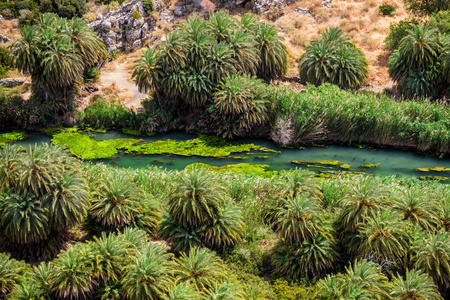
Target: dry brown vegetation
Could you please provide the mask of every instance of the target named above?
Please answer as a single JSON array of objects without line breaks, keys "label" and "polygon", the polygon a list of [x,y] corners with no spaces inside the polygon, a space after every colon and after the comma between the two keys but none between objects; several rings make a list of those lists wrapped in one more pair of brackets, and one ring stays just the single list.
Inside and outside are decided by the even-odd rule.
[{"label": "dry brown vegetation", "polygon": [[[384,40],[389,31],[390,22],[396,22],[407,17],[407,13],[403,6],[403,0],[392,0],[388,2],[396,7],[396,12],[392,17],[380,16],[378,7],[387,0],[332,0],[327,9],[321,6],[321,1],[300,0],[285,8],[285,14],[272,23],[281,30],[281,34],[285,39],[285,43],[294,62],[289,65],[288,75],[298,75],[297,62],[309,40],[317,38],[320,30],[330,26],[337,26],[344,30],[350,37],[355,44],[363,50],[369,63],[369,76],[368,81],[371,85],[370,90],[381,91],[392,86],[387,70],[387,58],[390,52],[385,49]],[[298,7],[305,8],[312,10],[313,14],[307,15],[297,11]]]}]

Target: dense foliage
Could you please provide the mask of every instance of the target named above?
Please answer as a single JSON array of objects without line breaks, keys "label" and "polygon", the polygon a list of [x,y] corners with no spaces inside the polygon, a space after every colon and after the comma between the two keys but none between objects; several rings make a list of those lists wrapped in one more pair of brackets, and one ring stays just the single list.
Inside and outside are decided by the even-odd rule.
[{"label": "dense foliage", "polygon": [[[34,98],[42,98],[46,101],[59,102],[55,99],[64,99],[66,103],[60,104],[60,109],[67,109],[70,104],[69,100],[69,93],[75,82],[83,73],[85,69],[92,67],[104,54],[104,44],[87,24],[86,22],[80,19],[67,20],[56,15],[47,13],[42,15],[36,25],[23,27],[20,39],[13,44],[12,51],[17,69],[23,72],[30,72],[32,79],[32,89]],[[60,110],[55,106],[55,111]]]},{"label": "dense foliage", "polygon": [[240,22],[225,13],[219,12],[211,15],[209,22],[194,16],[190,18],[180,28],[168,34],[166,41],[144,52],[142,58],[137,60],[134,69],[133,75],[140,90],[145,92],[154,91],[159,107],[177,116],[188,117],[203,114],[205,119],[213,119],[217,126],[217,134],[228,137],[246,135],[252,129],[265,121],[264,114],[267,104],[263,85],[253,75],[268,81],[284,74],[287,67],[287,52],[274,26],[258,21],[252,15],[244,15]]},{"label": "dense foliage", "polygon": [[306,48],[305,53],[300,57],[299,68],[300,77],[303,81],[311,83],[317,86],[326,83],[332,83],[344,88],[348,88],[360,86],[368,76],[368,72],[367,68],[368,64],[363,52],[352,43],[342,30],[336,27],[332,27],[321,31],[321,38],[317,40],[313,40]]},{"label": "dense foliage", "polygon": [[[449,217],[449,191],[447,186],[436,183],[406,179],[339,176],[319,181],[305,170],[286,171],[269,178],[231,173],[215,173],[196,167],[180,172],[166,171],[156,168],[134,170],[116,169],[102,165],[82,166],[59,148],[44,146],[26,149],[8,146],[0,150],[2,179],[0,203],[2,251],[0,255],[0,294],[8,299],[78,299],[89,298],[118,299],[297,299],[351,299],[357,297],[377,299],[406,299],[412,295],[426,299],[441,299],[448,295],[450,270]],[[25,258],[36,262],[53,257],[60,248],[65,249],[52,260],[31,266],[15,259]],[[38,166],[43,171],[36,177],[25,170]],[[161,242],[163,237],[175,252]],[[65,243],[74,239],[78,242],[70,246]],[[268,284],[259,275],[271,280]],[[216,254],[204,246],[216,249]],[[164,211],[161,219],[160,208]]]},{"label": "dense foliage", "polygon": [[401,39],[398,49],[390,56],[388,64],[389,72],[391,77],[397,84],[402,94],[408,98],[429,97],[433,98],[441,95],[450,81],[450,79],[446,74],[445,68],[448,52],[447,48],[450,44],[450,41],[443,36],[439,35],[437,30],[428,25],[414,25],[412,29],[408,30],[408,34]]},{"label": "dense foliage", "polygon": [[450,5],[449,1],[445,0],[406,0],[404,1],[407,7],[412,13],[420,15],[429,15],[433,13],[436,13],[440,11],[450,10]]},{"label": "dense foliage", "polygon": [[0,47],[0,78],[4,77],[7,73],[9,69],[11,69],[14,65],[13,59],[11,55],[11,52],[7,49]]}]

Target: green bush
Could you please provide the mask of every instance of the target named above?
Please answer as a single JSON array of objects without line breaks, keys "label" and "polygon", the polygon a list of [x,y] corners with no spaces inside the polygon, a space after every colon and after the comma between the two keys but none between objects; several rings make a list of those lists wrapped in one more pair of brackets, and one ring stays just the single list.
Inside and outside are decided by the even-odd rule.
[{"label": "green bush", "polygon": [[142,17],[140,13],[138,12],[140,11],[134,11],[132,14],[132,16],[134,20]]},{"label": "green bush", "polygon": [[142,0],[142,4],[144,9],[148,16],[151,12],[153,12],[155,8],[154,5],[155,7],[155,5],[153,0]]},{"label": "green bush", "polygon": [[406,8],[415,14],[420,15],[428,15],[442,11],[449,10],[450,8],[450,1],[446,0],[404,0]]},{"label": "green bush", "polygon": [[385,43],[387,47],[389,50],[393,50],[397,49],[399,44],[402,39],[403,38],[408,35],[408,30],[412,29],[414,25],[418,25],[422,22],[416,19],[404,19],[406,20],[402,20],[397,23],[391,23],[389,28],[389,32],[386,38],[385,39]]},{"label": "green bush", "polygon": [[7,49],[0,47],[0,78],[4,77],[10,68],[11,69],[14,65],[13,58],[10,51]]},{"label": "green bush", "polygon": [[97,81],[100,76],[100,72],[97,67],[94,66],[84,71],[83,76],[84,82],[93,82]]},{"label": "green bush", "polygon": [[395,11],[395,7],[392,5],[387,3],[383,3],[383,4],[379,6],[379,12],[384,16],[391,16]]},{"label": "green bush", "polygon": [[450,34],[450,10],[448,11],[441,11],[431,16],[427,24],[432,27],[437,29],[440,33],[445,34]]},{"label": "green bush", "polygon": [[38,5],[38,9],[40,13],[55,13],[61,17],[70,19],[76,17],[82,17],[84,13],[85,0],[39,0]]}]

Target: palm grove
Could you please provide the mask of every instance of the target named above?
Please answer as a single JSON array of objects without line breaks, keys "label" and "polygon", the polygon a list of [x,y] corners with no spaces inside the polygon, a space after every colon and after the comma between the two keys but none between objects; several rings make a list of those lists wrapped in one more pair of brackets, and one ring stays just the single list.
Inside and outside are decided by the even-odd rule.
[{"label": "palm grove", "polygon": [[[160,169],[124,170],[98,165],[83,165],[59,146],[40,146],[25,148],[5,145],[0,151],[0,218],[0,243],[1,247],[0,294],[8,299],[194,299],[272,299],[270,287],[264,288],[264,281],[255,275],[307,280],[310,285],[307,296],[316,299],[443,299],[441,295],[448,295],[450,268],[450,200],[447,186],[432,186],[393,179],[386,181],[364,176],[338,178],[318,181],[312,173],[300,169],[282,172],[277,176],[269,178],[231,174],[215,174],[198,166],[179,172],[167,172]],[[268,236],[276,237],[277,242],[265,256],[260,256],[260,243]],[[34,267],[15,259],[23,259],[34,263]]]}]

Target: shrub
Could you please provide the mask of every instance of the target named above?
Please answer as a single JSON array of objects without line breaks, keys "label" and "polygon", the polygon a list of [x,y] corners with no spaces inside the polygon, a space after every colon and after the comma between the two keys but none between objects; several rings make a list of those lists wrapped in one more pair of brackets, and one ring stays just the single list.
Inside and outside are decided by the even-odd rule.
[{"label": "shrub", "polygon": [[90,23],[95,21],[96,19],[96,14],[94,13],[88,13],[83,15],[83,19],[87,20]]},{"label": "shrub", "polygon": [[147,14],[148,15],[149,15],[154,11],[155,7],[154,0],[142,0],[142,4],[144,9]]},{"label": "shrub", "polygon": [[13,58],[10,51],[4,48],[0,47],[0,78],[4,77],[10,68],[11,69],[14,65],[13,60]]},{"label": "shrub", "polygon": [[385,40],[386,45],[389,50],[393,50],[397,49],[399,44],[403,37],[404,37],[408,35],[408,30],[412,30],[414,25],[419,25],[420,21],[416,19],[404,19],[406,20],[402,20],[397,23],[391,23],[389,28],[389,32]]},{"label": "shrub", "polygon": [[138,12],[140,11],[134,11],[132,14],[132,16],[134,20],[142,17],[140,13]]},{"label": "shrub", "polygon": [[445,34],[450,34],[450,10],[448,11],[441,11],[431,16],[427,24],[432,27],[437,29],[440,33]]},{"label": "shrub", "polygon": [[379,12],[384,16],[391,16],[395,11],[395,7],[392,5],[387,3],[383,3],[383,4],[379,6]]},{"label": "shrub", "polygon": [[83,78],[85,82],[93,82],[97,81],[100,76],[100,72],[97,67],[96,68],[95,66],[88,69],[87,68],[83,74]]},{"label": "shrub", "polygon": [[353,44],[349,40],[342,30],[336,27],[332,27],[321,31],[321,39],[311,41],[310,45],[306,47],[306,51],[300,59],[299,69],[300,77],[304,81],[319,85],[327,82],[335,84],[343,88],[349,88],[358,86],[362,84],[368,75],[367,66],[368,64],[363,52]]},{"label": "shrub", "polygon": [[82,17],[84,13],[85,0],[66,0],[62,1],[58,0],[40,0],[40,4],[38,7],[39,13],[55,13],[59,16],[64,18],[71,19],[75,17]]},{"label": "shrub", "polygon": [[406,8],[415,14],[422,15],[428,15],[442,11],[449,10],[450,8],[450,1],[446,0],[404,0]]}]

